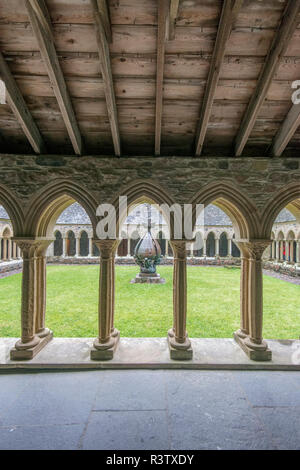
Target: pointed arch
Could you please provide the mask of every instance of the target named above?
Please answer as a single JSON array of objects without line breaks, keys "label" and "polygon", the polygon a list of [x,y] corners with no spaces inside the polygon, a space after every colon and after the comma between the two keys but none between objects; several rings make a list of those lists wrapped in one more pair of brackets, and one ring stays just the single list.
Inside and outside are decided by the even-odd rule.
[{"label": "pointed arch", "polygon": [[269,238],[271,233],[274,222],[276,218],[282,209],[286,208],[295,216],[297,221],[300,222],[300,186],[299,182],[288,185],[275,194],[275,196],[270,199],[266,206],[262,215],[262,227],[263,233],[265,238]]},{"label": "pointed arch", "polygon": [[[125,186],[120,192],[117,197],[113,200],[112,204],[114,205],[116,211],[117,229],[117,234],[120,226],[121,228],[127,216],[125,210],[120,213],[119,208],[119,196],[127,196],[127,204],[128,212],[133,207],[140,204],[144,203],[148,203],[161,206],[163,204],[167,204],[171,207],[175,202],[170,196],[159,184],[155,184],[151,182],[143,180],[138,180],[132,184]],[[171,216],[170,219],[170,234],[173,233],[173,221]]]},{"label": "pointed arch", "polygon": [[196,218],[196,204],[203,204],[205,207],[212,203],[225,212],[230,218],[232,220],[234,229],[238,239],[260,238],[260,218],[258,210],[255,204],[243,193],[234,184],[227,181],[220,181],[207,184],[192,198],[191,203],[193,206],[193,222]]},{"label": "pointed arch", "polygon": [[4,208],[7,212],[11,222],[13,229],[14,236],[22,236],[24,229],[24,214],[21,206],[18,200],[12,192],[4,185],[0,184],[0,203]]},{"label": "pointed arch", "polygon": [[53,230],[57,219],[62,212],[70,205],[77,201],[82,206],[87,213],[91,221],[94,231],[95,231],[97,222],[96,215],[98,204],[94,197],[85,189],[76,183],[71,182],[67,180],[55,180],[38,192],[31,204],[26,216],[27,222],[25,228],[25,232],[27,236],[53,236]]}]

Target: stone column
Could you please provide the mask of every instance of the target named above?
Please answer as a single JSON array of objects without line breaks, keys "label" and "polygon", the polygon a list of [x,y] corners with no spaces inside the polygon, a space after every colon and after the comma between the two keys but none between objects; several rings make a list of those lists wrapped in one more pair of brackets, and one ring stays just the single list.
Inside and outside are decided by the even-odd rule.
[{"label": "stone column", "polygon": [[227,255],[230,259],[232,255],[231,250],[231,240],[229,237],[227,242],[228,244],[228,251],[227,249],[228,253]]},{"label": "stone column", "polygon": [[243,243],[235,241],[241,252],[241,265],[240,288],[240,329],[235,332],[234,336],[237,342],[239,338],[244,339],[249,335],[249,310],[248,306],[249,300],[248,292],[249,276],[249,251],[245,248]]},{"label": "stone column", "polygon": [[280,242],[278,241],[276,241],[276,254],[275,259],[276,257],[276,262],[278,262],[280,258]]},{"label": "stone column", "polygon": [[267,240],[255,240],[248,243],[249,257],[249,274],[248,293],[249,297],[248,301],[249,315],[249,335],[245,340],[245,344],[249,349],[249,355],[251,359],[262,361],[271,360],[272,356],[267,344],[262,338],[263,316],[263,285],[262,262],[262,254],[271,241]]},{"label": "stone column", "polygon": [[78,237],[76,237],[75,253],[75,257],[81,256],[80,255],[80,238]]},{"label": "stone column", "polygon": [[7,259],[7,238],[4,238],[3,241],[3,261],[6,261]]},{"label": "stone column", "polygon": [[12,249],[11,251],[12,246],[11,243],[11,239],[9,238],[7,242],[7,261],[10,261],[12,258],[11,253]]},{"label": "stone column", "polygon": [[203,240],[203,257],[206,257],[206,250],[207,246],[206,244],[207,240],[205,237]]},{"label": "stone column", "polygon": [[21,317],[21,338],[10,352],[10,356],[12,360],[19,360],[32,359],[47,343],[52,338],[48,337],[43,339],[36,335],[36,327],[37,305],[40,293],[38,288],[37,273],[37,252],[36,252],[38,245],[37,239],[31,238],[18,238],[14,240],[18,245],[22,251],[23,263],[22,286]]},{"label": "stone column", "polygon": [[91,351],[91,359],[96,360],[105,360],[112,359],[114,351],[118,343],[120,333],[116,332],[116,336],[112,336],[113,323],[114,293],[114,257],[118,242],[117,240],[108,240],[94,240],[94,242],[100,251],[100,268],[99,291],[99,308],[98,312],[99,316],[99,333],[98,337],[94,342],[94,347]]},{"label": "stone column", "polygon": [[13,259],[15,260],[17,258],[16,251],[16,244],[17,243],[13,242]]},{"label": "stone column", "polygon": [[92,238],[89,238],[89,251],[88,256],[91,257],[93,253],[93,243]]},{"label": "stone column", "polygon": [[215,241],[215,256],[216,258],[219,257],[219,246],[220,240],[216,238]]},{"label": "stone column", "polygon": [[[4,239],[0,238],[0,262],[2,259],[2,253],[3,255],[2,250],[2,240]],[[4,240],[3,243],[4,245]]]},{"label": "stone column", "polygon": [[297,248],[296,259],[298,264],[300,264],[300,240],[298,240],[297,243]]},{"label": "stone column", "polygon": [[45,326],[46,300],[46,253],[49,246],[53,241],[52,239],[45,240],[37,242],[36,247],[36,288],[37,292],[36,299],[36,326],[35,330],[37,335],[41,338],[45,338],[49,336],[48,341],[52,339],[53,335],[51,331],[47,328]]},{"label": "stone column", "polygon": [[66,249],[66,239],[64,236],[63,241],[63,251],[62,256],[65,257],[67,256]]},{"label": "stone column", "polygon": [[181,360],[192,359],[193,352],[191,347],[191,343],[188,337],[186,330],[187,302],[187,285],[186,262],[186,244],[187,240],[170,240],[174,256],[173,279],[173,328],[168,333],[168,339],[171,359]]}]

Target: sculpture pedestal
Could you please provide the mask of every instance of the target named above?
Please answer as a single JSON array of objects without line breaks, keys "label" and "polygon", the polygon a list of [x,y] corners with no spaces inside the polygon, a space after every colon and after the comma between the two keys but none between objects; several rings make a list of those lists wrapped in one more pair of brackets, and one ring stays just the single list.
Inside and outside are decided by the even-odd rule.
[{"label": "sculpture pedestal", "polygon": [[157,273],[138,273],[135,278],[131,280],[131,283],[140,283],[159,284],[163,284],[166,282],[164,278],[161,278],[159,274]]}]

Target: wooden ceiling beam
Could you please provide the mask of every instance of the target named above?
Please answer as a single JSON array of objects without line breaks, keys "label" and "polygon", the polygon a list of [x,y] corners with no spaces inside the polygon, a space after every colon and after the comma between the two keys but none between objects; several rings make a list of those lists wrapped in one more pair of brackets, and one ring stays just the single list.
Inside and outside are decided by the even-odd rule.
[{"label": "wooden ceiling beam", "polygon": [[164,0],[158,0],[158,22],[157,45],[157,61],[156,84],[156,98],[155,121],[155,155],[160,155],[161,143],[162,111],[163,113],[163,80],[164,74],[165,52],[165,45],[167,33],[168,6],[168,2]]},{"label": "wooden ceiling beam", "polygon": [[175,36],[175,29],[176,19],[178,14],[179,4],[179,0],[170,0],[169,20],[169,40],[174,40]]},{"label": "wooden ceiling beam", "polygon": [[250,101],[235,141],[235,156],[241,156],[245,146],[252,131],[261,107],[263,104],[272,81],[279,65],[281,59],[284,55],[288,47],[290,40],[296,29],[299,23],[300,1],[289,0],[282,18],[280,26],[275,36],[267,57],[264,66],[260,75],[256,89]]},{"label": "wooden ceiling beam", "polygon": [[272,148],[272,152],[273,156],[277,156],[277,157],[281,156],[285,149],[297,130],[300,125],[300,104],[294,104],[291,108],[286,118],[280,128],[278,132],[273,141]]},{"label": "wooden ceiling beam", "polygon": [[[53,39],[49,35],[48,27],[44,26],[48,22],[49,14],[44,0],[38,0],[39,7],[38,11],[40,16],[37,15],[36,10],[32,6],[32,0],[26,0],[26,5],[30,20],[33,32],[39,45],[40,52],[47,70],[48,75],[62,115],[66,127],[73,146],[74,151],[77,155],[81,155],[83,151],[83,145],[80,132],[70,97],[66,85],[64,77],[57,55]],[[44,20],[41,19],[41,13],[44,17]]]},{"label": "wooden ceiling beam", "polygon": [[95,22],[97,44],[98,46],[101,71],[104,87],[105,96],[112,136],[115,154],[117,156],[121,156],[121,148],[119,128],[117,111],[114,86],[111,67],[110,54],[103,18],[99,9],[99,1],[94,0],[90,0],[93,10]]},{"label": "wooden ceiling beam", "polygon": [[33,149],[37,154],[46,153],[46,148],[42,137],[34,121],[16,82],[1,52],[0,53],[0,76],[6,87],[6,99],[8,104],[16,117]]},{"label": "wooden ceiling beam", "polygon": [[97,0],[97,4],[99,13],[102,21],[103,27],[105,31],[107,41],[110,43],[112,42],[112,35],[110,19],[108,6],[107,4],[107,0]]},{"label": "wooden ceiling beam", "polygon": [[244,0],[224,0],[220,20],[213,54],[210,67],[205,93],[202,104],[199,121],[199,125],[197,131],[195,156],[200,156],[202,152],[204,142],[211,113],[212,108],[215,95],[226,50],[226,44],[230,35],[232,28]]}]

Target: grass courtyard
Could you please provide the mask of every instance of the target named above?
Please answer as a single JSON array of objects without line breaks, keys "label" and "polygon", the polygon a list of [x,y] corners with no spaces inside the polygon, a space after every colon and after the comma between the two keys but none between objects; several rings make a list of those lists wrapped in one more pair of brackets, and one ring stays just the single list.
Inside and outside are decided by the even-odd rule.
[{"label": "grass courtyard", "polygon": [[[54,331],[55,336],[74,337],[97,337],[97,315],[99,266],[47,266],[47,326]],[[210,267],[188,267],[188,318],[187,327],[190,337],[232,337],[232,333],[239,327],[239,284],[240,270],[236,268]],[[136,275],[138,267],[116,266],[116,288],[115,325],[121,332],[121,336],[142,337],[163,337],[172,324],[172,266],[159,266],[159,273],[167,280],[165,285],[150,285],[130,284],[130,280]],[[288,339],[298,338],[300,333],[300,286],[266,276],[264,276],[264,337],[269,338]],[[20,320],[21,274],[0,279],[0,336],[9,336],[18,337],[20,333]]]}]

